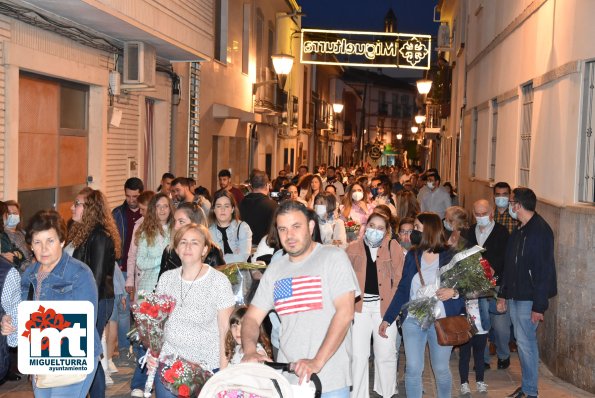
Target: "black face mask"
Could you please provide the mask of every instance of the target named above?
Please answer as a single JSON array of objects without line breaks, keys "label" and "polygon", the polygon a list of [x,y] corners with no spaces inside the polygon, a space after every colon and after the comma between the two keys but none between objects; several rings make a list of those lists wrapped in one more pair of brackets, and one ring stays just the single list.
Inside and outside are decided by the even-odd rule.
[{"label": "black face mask", "polygon": [[417,230],[413,230],[411,233],[410,238],[412,245],[414,245],[416,246],[420,244],[422,239],[422,232]]}]

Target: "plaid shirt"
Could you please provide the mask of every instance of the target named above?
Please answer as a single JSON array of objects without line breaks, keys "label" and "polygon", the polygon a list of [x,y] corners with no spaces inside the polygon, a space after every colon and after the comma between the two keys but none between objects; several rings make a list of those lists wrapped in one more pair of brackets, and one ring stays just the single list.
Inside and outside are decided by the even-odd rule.
[{"label": "plaid shirt", "polygon": [[519,222],[519,221],[512,218],[507,210],[502,213],[500,213],[497,208],[494,212],[494,221],[502,225],[508,229],[509,234],[518,226]]}]

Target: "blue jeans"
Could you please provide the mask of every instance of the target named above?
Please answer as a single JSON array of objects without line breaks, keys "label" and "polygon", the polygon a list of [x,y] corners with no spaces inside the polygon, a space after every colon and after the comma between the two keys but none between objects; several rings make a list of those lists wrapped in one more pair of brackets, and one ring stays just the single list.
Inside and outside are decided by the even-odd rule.
[{"label": "blue jeans", "polygon": [[136,360],[136,364],[133,375],[131,381],[131,390],[138,389],[144,390],[145,386],[148,376],[146,367],[141,369],[140,365],[138,363],[139,359],[143,357],[147,350],[139,343],[133,344],[133,349],[135,356]]},{"label": "blue jeans", "polygon": [[349,387],[345,387],[343,388],[334,390],[326,392],[327,393],[322,393],[321,398],[349,398],[350,394],[350,389]]},{"label": "blue jeans", "polygon": [[509,347],[511,323],[510,315],[508,310],[502,313],[498,312],[496,308],[496,300],[490,300],[489,304],[490,318],[494,334],[497,356],[499,359],[504,360],[510,357],[510,351]]},{"label": "blue jeans", "polygon": [[82,381],[75,384],[62,387],[46,388],[37,388],[34,381],[32,384],[33,388],[35,398],[66,398],[85,397],[89,391],[97,370],[100,365],[99,359],[98,360],[93,371]]},{"label": "blue jeans", "polygon": [[[99,338],[101,338],[105,327],[109,319],[110,319],[113,308],[114,298],[110,299],[100,299],[98,302],[96,328],[98,332]],[[91,398],[104,398],[106,389],[104,368],[103,370],[101,363],[99,361],[89,393]],[[108,353],[102,353],[105,355]]]},{"label": "blue jeans", "polygon": [[538,377],[539,355],[536,333],[539,322],[535,323],[531,322],[531,316],[533,301],[518,301],[508,299],[507,305],[512,323],[514,327],[514,331],[517,343],[519,357],[521,365],[522,379],[522,391],[527,395],[538,396]]},{"label": "blue jeans", "polygon": [[160,374],[156,374],[154,381],[154,390],[156,398],[176,398],[177,396],[172,393],[169,389],[164,386],[159,375]]},{"label": "blue jeans", "polygon": [[422,378],[424,367],[425,346],[429,343],[430,358],[432,367],[436,381],[436,385],[438,393],[437,398],[451,398],[452,379],[449,364],[452,346],[439,346],[434,325],[432,325],[426,330],[422,330],[418,323],[411,317],[407,317],[402,326],[406,360],[405,375],[405,380],[406,394],[408,398],[421,398],[423,389]]},{"label": "blue jeans", "polygon": [[[130,314],[129,297],[127,293],[115,295],[112,315],[109,321],[117,322],[118,326],[117,328],[118,334],[118,348],[120,351],[128,349],[130,345],[126,336],[130,328]],[[121,303],[124,298],[124,304]]]}]

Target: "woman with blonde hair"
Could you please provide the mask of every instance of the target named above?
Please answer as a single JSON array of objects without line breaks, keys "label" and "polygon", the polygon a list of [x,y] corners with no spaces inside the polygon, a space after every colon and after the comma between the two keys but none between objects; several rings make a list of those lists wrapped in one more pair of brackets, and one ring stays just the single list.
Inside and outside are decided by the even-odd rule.
[{"label": "woman with blonde hair", "polygon": [[446,235],[448,239],[447,244],[454,249],[458,251],[468,247],[469,245],[467,239],[462,236],[469,227],[468,216],[466,210],[458,206],[452,206],[446,209],[445,216],[443,223]]},{"label": "woman with blonde hair", "polygon": [[[80,191],[71,207],[73,223],[70,228],[66,244],[66,252],[72,250],[72,257],[88,265],[94,276],[98,291],[98,299],[96,328],[99,336],[101,336],[113,310],[114,302],[114,286],[113,279],[115,262],[121,255],[120,239],[118,230],[112,215],[105,195],[100,191],[87,187]],[[89,392],[91,397],[105,397],[105,383],[106,379],[104,370],[100,363]]]},{"label": "woman with blonde hair", "polygon": [[396,201],[395,205],[396,209],[396,215],[397,219],[408,218],[415,218],[420,212],[420,206],[418,201],[414,193],[410,191],[406,190],[400,190],[396,195]]}]

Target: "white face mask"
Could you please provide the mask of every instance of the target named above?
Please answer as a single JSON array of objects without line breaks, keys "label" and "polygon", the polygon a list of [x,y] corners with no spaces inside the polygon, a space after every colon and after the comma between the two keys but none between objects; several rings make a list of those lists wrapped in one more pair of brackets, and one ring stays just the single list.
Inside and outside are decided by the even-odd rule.
[{"label": "white face mask", "polygon": [[444,227],[447,231],[451,231],[452,233],[453,229],[451,225],[447,220],[443,220],[443,223]]},{"label": "white face mask", "polygon": [[485,216],[481,217],[476,217],[477,224],[481,227],[485,227],[489,225],[491,221],[489,216]]},{"label": "white face mask", "polygon": [[367,228],[365,231],[365,237],[370,247],[378,247],[382,241],[384,237],[385,232],[372,228]]},{"label": "white face mask", "polygon": [[432,190],[434,189],[434,183],[430,182],[426,182],[428,183],[426,184],[429,189]]},{"label": "white face mask", "polygon": [[326,205],[322,205],[318,204],[314,206],[315,213],[317,214],[319,218],[324,219],[325,219],[327,214],[327,210]]},{"label": "white face mask", "polygon": [[354,202],[358,202],[362,200],[364,195],[363,192],[359,191],[357,191],[352,193],[352,198]]},{"label": "white face mask", "polygon": [[9,214],[6,221],[6,226],[9,228],[13,228],[17,226],[19,224],[20,220],[20,216],[17,214]]},{"label": "white face mask", "polygon": [[495,197],[495,203],[498,208],[505,208],[507,207],[509,202],[509,198],[507,197]]},{"label": "white face mask", "polygon": [[509,204],[508,211],[511,217],[516,220],[518,216],[517,212],[513,211],[512,206],[512,204]]}]

